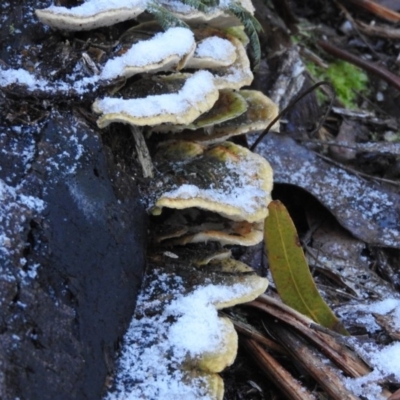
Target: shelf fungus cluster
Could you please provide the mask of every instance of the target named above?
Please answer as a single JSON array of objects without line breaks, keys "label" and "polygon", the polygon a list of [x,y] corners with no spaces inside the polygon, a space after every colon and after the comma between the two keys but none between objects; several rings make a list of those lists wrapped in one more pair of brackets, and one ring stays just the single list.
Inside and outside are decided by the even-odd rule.
[{"label": "shelf fungus cluster", "polygon": [[[223,399],[223,382],[217,374],[234,362],[237,349],[237,336],[229,319],[219,317],[217,310],[253,300],[267,289],[268,280],[260,277],[249,267],[233,259],[227,245],[251,246],[263,241],[263,220],[267,217],[272,185],[272,169],[264,158],[229,140],[235,136],[263,130],[279,114],[276,105],[262,93],[242,88],[251,84],[253,77],[246,49],[249,43],[247,26],[243,27],[234,10],[242,10],[244,15],[252,16],[254,11],[250,1],[198,2],[207,6],[198,10],[182,1],[150,1],[141,0],[101,1],[90,0],[72,9],[54,6],[36,12],[38,19],[54,28],[68,31],[89,30],[134,18],[138,21],[121,36],[113,54],[98,69],[97,82],[112,82],[110,94],[96,100],[92,107],[98,118],[98,126],[102,129],[116,122],[129,125],[136,139],[150,138],[154,152],[151,163],[155,170],[150,183],[149,209],[155,222],[152,230],[147,273],[134,318],[126,335],[113,384],[106,399]],[[167,30],[160,21],[160,13],[172,24]],[[142,146],[141,159],[149,158]],[[155,16],[157,21],[149,21],[148,14]]]}]

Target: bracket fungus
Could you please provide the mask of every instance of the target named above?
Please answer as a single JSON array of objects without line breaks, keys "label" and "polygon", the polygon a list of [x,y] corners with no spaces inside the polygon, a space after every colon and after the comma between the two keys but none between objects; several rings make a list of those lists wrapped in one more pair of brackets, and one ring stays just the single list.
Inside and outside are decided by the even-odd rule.
[{"label": "bracket fungus", "polygon": [[218,91],[213,83],[213,77],[208,71],[198,71],[187,79],[182,87],[178,92],[158,95],[150,95],[144,98],[130,99],[111,98],[107,97],[96,101],[93,105],[93,110],[98,113],[104,114],[98,119],[98,127],[103,128],[113,122],[121,122],[139,126],[148,125],[155,125],[163,123],[187,124],[192,122],[203,113],[209,110],[218,99]]},{"label": "bracket fungus", "polygon": [[[267,206],[270,201],[270,193],[272,189],[272,169],[266,160],[245,148],[230,142],[225,142],[207,149],[201,154],[193,158],[185,157],[175,163],[169,163],[169,167],[173,172],[173,176],[169,177],[168,188],[164,188],[163,192],[156,201],[152,210],[152,214],[160,214],[162,207],[182,209],[194,207],[215,212],[234,221],[242,221],[255,222],[262,221],[268,214]],[[163,146],[157,154],[155,160],[165,161],[165,150],[167,146]],[[180,142],[173,141],[168,145],[180,147]],[[169,148],[167,152],[174,152]]]},{"label": "bracket fungus", "polygon": [[230,321],[219,316],[217,310],[254,299],[267,289],[268,280],[259,276],[247,266],[231,258],[230,251],[221,252],[198,246],[190,249],[183,247],[175,249],[173,253],[160,249],[149,253],[148,270],[138,302],[136,313],[122,346],[122,355],[117,366],[117,378],[106,399],[149,398],[171,399],[175,398],[223,400],[223,382],[216,373],[221,371],[233,363],[237,349],[237,335]]},{"label": "bracket fungus", "polygon": [[[237,16],[230,11],[230,5],[231,1],[223,0],[219,0],[219,7],[209,7],[205,10],[197,9],[189,5],[177,1],[171,2],[165,1],[159,2],[164,6],[181,20],[192,26],[204,25],[222,28],[240,25],[241,23]],[[253,14],[255,10],[251,0],[237,0],[236,3],[241,6],[244,11]]]},{"label": "bracket fungus", "polygon": [[196,51],[187,63],[187,67],[199,69],[225,67],[233,64],[237,57],[236,49],[230,41],[216,36],[212,36],[202,40],[197,44]]},{"label": "bracket fungus", "polygon": [[160,71],[168,71],[174,68],[179,69],[183,68],[187,61],[194,53],[196,46],[193,33],[189,30],[184,28],[177,27],[169,29],[165,32],[158,33],[150,39],[141,41],[132,45],[123,55],[114,58],[108,61],[103,68],[100,77],[103,79],[113,79],[122,76],[128,78],[139,73],[154,73]]},{"label": "bracket fungus", "polygon": [[[152,214],[153,228],[148,268],[134,318],[125,337],[113,384],[106,396],[107,400],[134,398],[151,399],[223,399],[223,380],[216,374],[233,362],[237,351],[237,335],[230,321],[219,317],[217,310],[253,300],[267,289],[268,280],[259,276],[247,266],[233,259],[229,250],[208,248],[207,242],[219,242],[222,246],[235,245],[252,246],[263,239],[263,221],[267,217],[272,187],[272,169],[264,158],[243,147],[225,140],[232,136],[264,129],[277,114],[277,107],[262,93],[241,88],[251,84],[253,76],[246,50],[248,44],[252,45],[257,28],[254,24],[254,9],[250,0],[226,0],[198,4],[199,10],[183,1],[111,0],[88,0],[81,5],[70,9],[52,6],[35,14],[44,23],[61,30],[72,31],[90,30],[135,18],[139,25],[130,29],[114,44],[108,47],[106,58],[98,67],[99,73],[92,82],[111,88],[109,95],[97,99],[91,107],[98,116],[97,125],[102,129],[113,123],[126,123],[138,135],[162,132],[150,138],[156,175],[147,187],[147,203]],[[145,10],[156,18],[154,22],[141,17]]]},{"label": "bracket fungus", "polygon": [[[218,143],[227,140],[231,137],[248,133],[252,133],[265,130],[272,120],[276,118],[279,112],[278,107],[269,98],[259,91],[247,90],[231,91],[225,90],[220,92],[219,98],[211,110],[201,116],[191,124],[183,126],[179,125],[162,125],[152,128],[153,131],[162,133],[169,132],[182,132],[173,136],[175,139],[193,141],[207,145]],[[271,129],[275,130],[279,130],[279,121],[273,125]]]},{"label": "bracket fungus", "polygon": [[[245,112],[235,117],[214,125],[213,131],[211,135],[203,131],[193,132],[186,136],[187,140],[193,140],[205,144],[211,144],[226,140],[234,136],[262,131],[278,116],[279,110],[276,104],[268,97],[259,91],[247,90],[241,90],[237,93],[245,100],[247,106]],[[279,121],[270,128],[279,132]]]},{"label": "bracket fungus", "polygon": [[[181,125],[165,124],[156,126],[152,128],[152,131],[157,132],[162,132],[166,133],[171,132],[180,132],[186,130],[194,130],[205,129],[207,132],[209,127],[213,133],[215,126],[229,120],[237,117],[247,111],[247,102],[239,92],[227,89],[219,90],[219,95],[218,99],[212,108],[207,112],[203,114],[190,124],[186,125]],[[184,140],[186,138],[190,140],[190,133],[185,132],[180,138]]]},{"label": "bracket fungus", "polygon": [[[225,27],[236,26],[240,24],[240,20],[229,12],[229,1],[221,1],[220,7],[208,7],[207,11],[201,11],[187,4],[183,4],[178,1],[171,2],[167,0],[161,0],[154,2],[151,0],[87,0],[82,4],[72,8],[68,8],[61,6],[51,6],[45,9],[39,9],[35,10],[36,15],[41,22],[54,28],[67,31],[74,31],[91,30],[100,27],[114,25],[121,22],[136,18],[146,10],[153,11],[157,6],[164,8],[180,20],[192,25],[198,25],[205,24],[220,27]],[[246,11],[252,14],[254,13],[254,8],[250,0],[238,0],[237,3]]]},{"label": "bracket fungus", "polygon": [[57,6],[51,6],[45,9],[41,9],[35,10],[36,15],[41,22],[54,28],[62,30],[71,31],[89,30],[104,26],[109,26],[117,23],[135,18],[145,11],[146,0],[122,0],[124,1],[112,0],[104,1],[100,2],[96,0],[88,0],[77,7],[69,8]]}]

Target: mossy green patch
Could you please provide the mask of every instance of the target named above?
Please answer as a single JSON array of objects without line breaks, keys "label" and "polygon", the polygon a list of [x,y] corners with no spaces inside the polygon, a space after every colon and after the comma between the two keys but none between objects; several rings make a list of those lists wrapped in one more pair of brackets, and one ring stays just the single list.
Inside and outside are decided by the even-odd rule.
[{"label": "mossy green patch", "polygon": [[319,79],[329,80],[334,87],[339,100],[345,107],[353,109],[358,107],[356,103],[355,103],[357,92],[365,94],[368,92],[367,86],[368,80],[368,76],[360,69],[349,63],[342,61],[337,61],[330,64],[328,69],[324,69],[312,63],[306,64],[309,73]]}]

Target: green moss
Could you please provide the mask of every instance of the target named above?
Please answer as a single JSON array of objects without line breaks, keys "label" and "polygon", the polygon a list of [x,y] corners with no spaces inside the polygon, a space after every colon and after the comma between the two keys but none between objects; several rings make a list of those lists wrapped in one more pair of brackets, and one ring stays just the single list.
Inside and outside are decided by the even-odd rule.
[{"label": "green moss", "polygon": [[347,62],[342,61],[338,61],[329,65],[328,69],[321,68],[312,63],[308,63],[306,66],[310,74],[321,80],[329,80],[334,87],[338,98],[341,103],[348,108],[357,108],[357,104],[355,103],[357,92],[366,94],[368,91],[367,87],[368,79],[367,75],[360,69]]}]

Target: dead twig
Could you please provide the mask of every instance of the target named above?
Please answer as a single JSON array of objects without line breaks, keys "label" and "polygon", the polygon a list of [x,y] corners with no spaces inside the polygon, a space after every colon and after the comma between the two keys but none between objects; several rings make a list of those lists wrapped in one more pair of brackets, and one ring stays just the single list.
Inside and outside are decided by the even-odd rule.
[{"label": "dead twig", "polygon": [[135,145],[137,153],[138,159],[142,167],[143,173],[143,178],[152,178],[154,174],[153,172],[154,168],[152,162],[151,157],[142,132],[140,128],[135,126],[130,126],[131,133],[135,141]]},{"label": "dead twig", "polygon": [[360,38],[369,49],[377,58],[381,60],[381,56],[376,52],[364,36],[359,29],[352,16],[344,6],[337,1],[335,1],[338,7],[344,14],[347,20],[351,22],[353,28],[357,33]]},{"label": "dead twig", "polygon": [[349,2],[362,8],[376,15],[377,16],[392,22],[400,22],[400,14],[371,0],[348,0]]},{"label": "dead twig", "polygon": [[281,345],[274,341],[268,338],[261,333],[257,331],[251,326],[235,319],[231,315],[227,315],[230,319],[234,326],[237,332],[246,337],[250,340],[259,344],[267,347],[268,349],[277,353],[284,354],[287,352]]},{"label": "dead twig", "polygon": [[400,29],[384,25],[373,25],[367,24],[361,21],[356,20],[355,22],[359,30],[365,34],[365,35],[372,36],[380,37],[388,39],[396,40],[400,39]]},{"label": "dead twig", "polygon": [[[315,330],[315,324],[312,320],[274,299],[266,295],[262,295],[255,301],[245,304],[258,309],[276,318],[292,327],[310,342],[314,344],[320,351],[348,375],[352,377],[360,377],[370,372],[370,368],[352,351],[338,341],[342,341],[336,334],[332,335],[328,335],[329,330],[324,329],[324,333]],[[313,324],[313,329],[309,328]]]},{"label": "dead twig", "polygon": [[358,397],[354,396],[344,385],[342,378],[339,376],[339,372],[332,367],[328,365],[316,354],[314,349],[298,335],[283,327],[279,324],[275,324],[271,328],[278,338],[281,343],[289,352],[304,368],[320,385],[332,400],[358,400]]},{"label": "dead twig", "polygon": [[378,65],[374,63],[364,60],[353,54],[339,48],[325,41],[318,41],[317,43],[321,48],[327,52],[332,55],[355,65],[367,71],[375,74],[387,82],[392,85],[397,89],[400,90],[400,77],[394,74],[385,68]]},{"label": "dead twig", "polygon": [[242,339],[241,341],[246,349],[250,352],[252,356],[263,372],[267,375],[269,379],[277,385],[282,392],[284,392],[288,399],[293,400],[315,400],[316,398],[304,387],[266,351],[255,341],[250,339]]},{"label": "dead twig", "polygon": [[309,143],[316,144],[322,146],[330,146],[341,147],[345,148],[352,149],[359,153],[363,152],[366,153],[387,154],[396,155],[400,155],[400,143],[376,142],[359,143],[349,144],[345,142],[337,141],[326,141],[314,139],[300,139],[297,141],[304,143]]},{"label": "dead twig", "polygon": [[[274,125],[285,113],[291,109],[303,98],[307,95],[315,90],[319,87],[325,85],[333,89],[333,87],[331,83],[327,81],[321,81],[316,83],[304,91],[299,94],[295,99],[291,101],[289,105],[282,110],[270,123],[265,130],[261,133],[249,149],[254,152],[257,146],[269,131]],[[318,131],[321,128],[330,112],[334,101],[334,97],[332,97],[325,113],[321,120],[319,121],[318,125],[310,135],[314,132]]]}]

